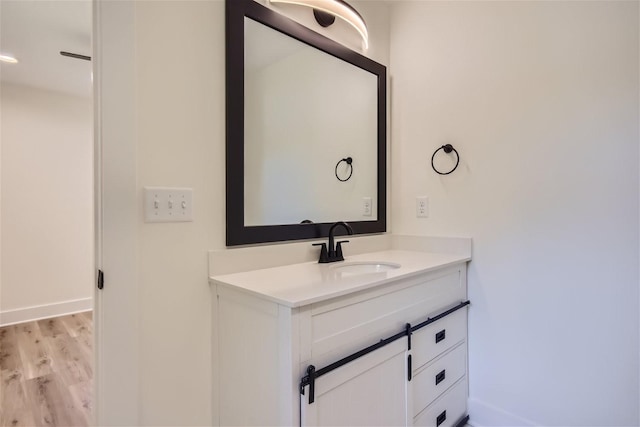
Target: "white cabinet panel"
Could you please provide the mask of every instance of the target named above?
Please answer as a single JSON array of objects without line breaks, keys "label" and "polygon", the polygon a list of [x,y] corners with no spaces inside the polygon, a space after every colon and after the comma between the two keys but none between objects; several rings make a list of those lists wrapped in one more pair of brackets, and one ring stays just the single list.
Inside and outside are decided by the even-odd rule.
[{"label": "white cabinet panel", "polygon": [[327,363],[359,349],[380,339],[398,332],[409,322],[416,323],[425,319],[428,315],[437,314],[434,310],[440,310],[453,302],[460,302],[466,298],[466,284],[463,266],[458,267],[399,282],[394,286],[371,292],[362,293],[313,305],[311,312],[312,353],[314,360]]},{"label": "white cabinet panel", "polygon": [[307,394],[302,399],[303,426],[407,426],[407,362],[406,340],[398,340],[324,375],[315,381],[315,401],[309,405]]},{"label": "white cabinet panel", "polygon": [[[280,334],[277,328],[278,306],[272,303],[240,297],[221,291],[219,314],[219,339],[225,350],[220,354],[219,362],[225,369],[220,369],[220,425],[248,425],[277,424],[280,420],[277,392],[269,389],[281,381],[277,367],[280,353],[274,338]],[[256,349],[262,350],[260,364],[254,361]],[[248,401],[252,403],[253,411],[245,410]],[[272,366],[272,369],[265,369],[265,366]]]},{"label": "white cabinet panel", "polygon": [[466,343],[462,343],[421,370],[413,377],[413,406],[415,413],[418,413],[431,403],[437,397],[462,377],[466,372],[467,361],[466,356],[467,352]]},{"label": "white cabinet panel", "polygon": [[451,348],[455,345],[466,339],[467,333],[467,309],[461,309],[415,332],[412,337],[412,341],[414,349],[413,364],[414,370],[418,370],[424,365],[434,359],[437,355],[441,354]]},{"label": "white cabinet panel", "polygon": [[428,407],[414,418],[413,426],[446,427],[455,426],[466,414],[467,391],[468,389],[466,375],[461,381],[444,394]]}]

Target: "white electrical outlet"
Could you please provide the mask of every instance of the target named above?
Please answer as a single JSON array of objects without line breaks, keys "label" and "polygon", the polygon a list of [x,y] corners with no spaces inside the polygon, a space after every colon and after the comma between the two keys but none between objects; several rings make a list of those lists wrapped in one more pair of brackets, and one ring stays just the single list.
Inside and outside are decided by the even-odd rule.
[{"label": "white electrical outlet", "polygon": [[416,216],[419,218],[428,218],[428,208],[429,206],[428,201],[428,197],[424,196],[421,196],[416,198]]},{"label": "white electrical outlet", "polygon": [[144,187],[145,199],[144,211],[145,217],[145,222],[186,222],[193,221],[193,190],[189,188]]},{"label": "white electrical outlet", "polygon": [[370,197],[364,197],[363,200],[363,210],[362,215],[365,216],[372,216],[372,198]]}]

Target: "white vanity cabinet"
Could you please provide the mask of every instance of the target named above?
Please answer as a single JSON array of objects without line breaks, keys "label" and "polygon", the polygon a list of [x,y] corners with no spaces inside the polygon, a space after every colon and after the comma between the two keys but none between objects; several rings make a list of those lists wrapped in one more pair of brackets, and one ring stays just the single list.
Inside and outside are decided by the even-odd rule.
[{"label": "white vanity cabinet", "polygon": [[408,399],[407,378],[407,343],[398,340],[345,365],[316,380],[315,389],[315,402],[308,404],[308,386],[301,402],[302,426],[357,426],[407,426],[407,403]]},{"label": "white vanity cabinet", "polygon": [[[255,280],[244,273],[210,278],[214,289],[214,363],[214,407],[218,409],[220,425],[386,425],[406,425],[453,426],[464,418],[467,411],[467,315],[466,260],[462,260],[391,277],[373,274],[368,277],[342,278],[342,283],[330,282],[324,295],[311,297],[292,288],[287,291],[264,290],[264,295],[249,285],[242,287],[242,279]],[[400,334],[386,344],[321,375],[301,390],[301,379],[307,375],[309,366],[314,366],[317,373],[348,356]],[[429,323],[410,334],[402,333],[422,323]],[[268,275],[274,272],[264,270],[252,273]],[[279,267],[279,274],[286,274],[286,267]],[[363,286],[368,278],[374,285]],[[350,284],[355,290],[348,293]]]}]

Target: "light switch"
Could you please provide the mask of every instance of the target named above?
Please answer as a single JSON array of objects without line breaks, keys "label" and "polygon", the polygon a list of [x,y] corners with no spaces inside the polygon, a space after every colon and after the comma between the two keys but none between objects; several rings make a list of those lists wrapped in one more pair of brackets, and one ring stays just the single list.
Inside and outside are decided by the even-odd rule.
[{"label": "light switch", "polygon": [[148,187],[144,187],[144,193],[145,197],[144,208],[145,222],[186,222],[193,221],[193,190],[189,188]]}]

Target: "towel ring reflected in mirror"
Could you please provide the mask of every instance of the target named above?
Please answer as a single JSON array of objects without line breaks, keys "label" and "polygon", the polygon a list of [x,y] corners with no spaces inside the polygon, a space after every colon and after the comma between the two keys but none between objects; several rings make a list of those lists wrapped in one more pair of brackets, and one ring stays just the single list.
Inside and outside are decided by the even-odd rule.
[{"label": "towel ring reflected in mirror", "polygon": [[[339,181],[344,182],[348,181],[352,176],[353,172],[353,161],[352,157],[349,157],[339,160],[335,167],[335,175],[336,177]],[[348,169],[349,169],[349,173],[347,177],[343,179],[339,177],[338,169],[341,163],[342,163],[345,162]]]}]

